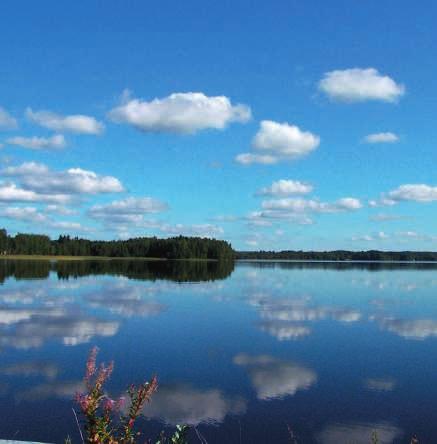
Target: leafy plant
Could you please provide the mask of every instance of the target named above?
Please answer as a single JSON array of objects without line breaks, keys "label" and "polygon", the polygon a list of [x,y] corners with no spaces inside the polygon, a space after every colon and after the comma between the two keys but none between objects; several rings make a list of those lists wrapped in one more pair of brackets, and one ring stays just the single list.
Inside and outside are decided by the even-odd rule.
[{"label": "leafy plant", "polygon": [[[149,382],[145,382],[138,386],[131,385],[127,391],[129,401],[126,406],[126,397],[121,397],[116,400],[111,399],[104,391],[104,385],[111,375],[114,367],[113,361],[107,366],[102,363],[98,368],[96,364],[98,348],[94,347],[91,351],[87,360],[84,380],[86,392],[76,394],[76,401],[84,418],[84,424],[85,438],[82,433],[79,422],[79,428],[83,442],[90,444],[132,444],[136,443],[141,434],[134,430],[135,423],[140,416],[146,403],[150,401],[153,394],[158,388],[157,376],[153,376]],[[155,444],[185,444],[188,427],[178,425],[173,435],[167,438],[163,431]]]}]

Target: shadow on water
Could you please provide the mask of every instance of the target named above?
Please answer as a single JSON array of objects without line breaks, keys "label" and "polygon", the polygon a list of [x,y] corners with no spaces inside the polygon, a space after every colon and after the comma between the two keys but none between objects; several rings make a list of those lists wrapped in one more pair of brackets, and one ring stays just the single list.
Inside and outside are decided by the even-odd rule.
[{"label": "shadow on water", "polygon": [[42,260],[13,260],[5,259],[0,261],[0,282],[4,282],[7,278],[11,277],[17,280],[28,279],[46,279],[51,272],[55,272],[60,280],[97,275],[123,276],[130,279],[143,280],[167,280],[179,282],[188,282],[211,281],[228,278],[234,270],[234,261],[197,261],[193,260],[181,261],[113,260],[74,260],[70,261]]}]

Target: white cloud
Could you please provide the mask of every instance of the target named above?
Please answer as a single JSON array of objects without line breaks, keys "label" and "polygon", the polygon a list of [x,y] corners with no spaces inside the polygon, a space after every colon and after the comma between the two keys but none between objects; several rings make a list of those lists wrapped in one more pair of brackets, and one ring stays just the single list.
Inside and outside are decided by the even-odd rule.
[{"label": "white cloud", "polygon": [[369,144],[388,143],[394,143],[399,141],[399,136],[391,132],[381,132],[383,133],[378,133],[370,134],[364,137],[364,142]]},{"label": "white cloud", "polygon": [[272,164],[282,160],[292,160],[306,155],[317,148],[320,142],[320,138],[310,132],[303,131],[298,127],[285,122],[281,123],[268,120],[261,121],[260,127],[252,142],[253,148],[262,154],[242,153],[236,157],[236,161],[243,164],[259,163],[264,164]]},{"label": "white cloud", "polygon": [[219,236],[223,234],[224,232],[223,228],[216,225],[210,224],[199,224],[187,225],[179,224],[171,225],[167,224],[163,224],[156,227],[161,231],[168,234],[179,235],[194,236],[198,236],[211,238]]},{"label": "white cloud", "polygon": [[51,195],[38,193],[34,191],[17,187],[15,183],[2,183],[0,186],[0,202],[47,202],[58,203],[62,204],[66,203],[70,201],[70,196],[63,194],[55,194]]},{"label": "white cloud", "polygon": [[353,236],[352,239],[354,241],[375,241],[388,239],[390,236],[381,230],[380,232],[371,235]]},{"label": "white cloud", "polygon": [[233,106],[230,99],[224,96],[209,97],[199,92],[190,92],[186,93],[174,93],[162,99],[156,98],[150,102],[139,99],[131,98],[126,94],[121,105],[111,110],[107,116],[114,122],[129,124],[142,131],[149,132],[167,132],[183,134],[193,134],[201,130],[210,129],[223,129],[233,122],[247,122],[251,117],[251,111],[248,106],[239,104]]},{"label": "white cloud", "polygon": [[80,168],[71,168],[67,170],[58,172],[50,170],[46,165],[33,162],[26,162],[18,166],[7,167],[0,172],[5,176],[16,177],[20,182],[22,187],[30,191],[49,195],[58,194],[70,195],[79,194],[87,194],[116,193],[124,190],[123,186],[117,178],[110,176],[101,176],[92,171],[84,170]]},{"label": "white cloud", "polygon": [[54,220],[34,207],[8,207],[0,209],[0,217],[10,219],[26,222],[33,224],[38,224],[46,228],[74,231],[75,232],[90,232],[89,228],[83,226],[78,222]]},{"label": "white cloud", "polygon": [[143,220],[142,217],[144,214],[157,213],[162,212],[168,209],[168,205],[165,203],[150,197],[142,197],[138,198],[134,197],[129,197],[122,200],[114,201],[109,204],[99,205],[95,205],[89,209],[89,216],[95,219],[103,220],[108,223],[122,223],[139,222]]},{"label": "white cloud", "polygon": [[70,208],[65,207],[65,206],[53,204],[52,204],[45,206],[45,212],[49,213],[53,213],[61,215],[73,215],[77,214],[77,211]]},{"label": "white cloud", "polygon": [[256,194],[260,195],[283,196],[301,194],[306,194],[310,193],[313,189],[312,185],[292,180],[281,179],[275,182],[273,182],[271,186],[260,189]]},{"label": "white cloud", "polygon": [[368,203],[371,208],[375,208],[388,206],[392,206],[396,204],[397,203],[395,200],[387,198],[388,197],[382,197],[381,199],[377,200],[369,200],[369,202]]},{"label": "white cloud", "polygon": [[269,400],[294,395],[297,391],[309,389],[317,380],[317,374],[312,370],[290,361],[283,361],[268,355],[259,355],[253,356],[242,353],[234,357],[234,363],[247,369],[249,373],[251,381],[260,400]]},{"label": "white cloud", "polygon": [[316,148],[320,142],[320,138],[309,132],[301,131],[299,127],[285,123],[279,123],[272,121],[266,120],[261,122],[259,130],[253,140],[253,145],[255,149],[271,152],[278,155],[290,158],[299,157],[308,153]]},{"label": "white cloud", "polygon": [[425,184],[404,184],[393,190],[382,194],[380,198],[376,200],[371,200],[368,202],[370,207],[375,207],[392,206],[404,201],[410,201],[423,203],[435,201],[437,200],[437,187]]},{"label": "white cloud", "polygon": [[403,84],[398,84],[390,77],[381,75],[376,69],[372,68],[360,69],[362,68],[352,68],[354,69],[336,70],[325,73],[318,85],[319,89],[330,97],[331,99],[344,102],[362,102],[372,100],[390,102],[396,102],[405,94],[405,88]]},{"label": "white cloud", "polygon": [[5,130],[17,129],[18,125],[17,120],[7,112],[4,108],[0,107],[0,129]]},{"label": "white cloud", "polygon": [[41,223],[46,222],[47,218],[34,207],[8,207],[0,210],[0,217],[13,219],[16,220],[26,221],[34,223]]},{"label": "white cloud", "polygon": [[104,125],[93,117],[82,115],[73,115],[63,116],[47,111],[39,111],[33,112],[31,108],[27,108],[26,115],[31,121],[41,126],[55,131],[64,132],[70,132],[78,134],[92,134],[96,135],[102,133],[104,129]]},{"label": "white cloud", "polygon": [[389,192],[387,196],[390,200],[397,201],[405,201],[428,202],[437,200],[437,187],[431,186],[424,184],[405,184],[392,191]]},{"label": "white cloud", "polygon": [[238,163],[245,165],[255,164],[255,163],[268,165],[277,163],[278,159],[276,157],[269,155],[263,155],[248,153],[242,153],[238,155],[237,155],[235,159]]},{"label": "white cloud", "polygon": [[180,235],[210,237],[214,237],[224,234],[223,228],[213,224],[194,224],[190,225],[178,224],[170,224],[156,220],[148,220],[144,218],[145,215],[159,213],[166,211],[169,207],[166,203],[150,197],[135,198],[134,196],[128,198],[103,205],[95,205],[88,210],[88,214],[92,219],[100,220],[110,227],[122,233],[128,232],[128,228],[154,229],[169,235]]},{"label": "white cloud", "polygon": [[25,148],[37,150],[42,149],[61,149],[66,146],[66,142],[64,136],[60,134],[56,134],[48,138],[42,137],[26,137],[18,136],[7,139],[6,144],[20,146]]},{"label": "white cloud", "polygon": [[346,198],[342,198],[333,203],[326,203],[315,200],[298,198],[287,198],[267,200],[262,202],[262,209],[267,210],[282,211],[294,213],[304,213],[308,212],[323,213],[332,213],[346,211],[354,211],[363,207],[359,199],[348,197]]}]

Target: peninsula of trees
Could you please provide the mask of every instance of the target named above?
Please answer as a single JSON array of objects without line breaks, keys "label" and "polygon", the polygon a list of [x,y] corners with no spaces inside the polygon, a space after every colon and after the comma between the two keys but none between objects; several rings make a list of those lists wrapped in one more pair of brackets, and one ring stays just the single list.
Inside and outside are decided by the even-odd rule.
[{"label": "peninsula of trees", "polygon": [[142,237],[125,240],[99,241],[90,240],[67,236],[60,236],[56,241],[45,235],[31,234],[18,234],[10,237],[5,229],[0,229],[0,255],[42,255],[65,256],[83,256],[132,258],[141,257],[171,259],[197,259],[234,260],[234,252],[230,244],[225,241],[206,238],[181,236],[164,239],[153,237]]}]

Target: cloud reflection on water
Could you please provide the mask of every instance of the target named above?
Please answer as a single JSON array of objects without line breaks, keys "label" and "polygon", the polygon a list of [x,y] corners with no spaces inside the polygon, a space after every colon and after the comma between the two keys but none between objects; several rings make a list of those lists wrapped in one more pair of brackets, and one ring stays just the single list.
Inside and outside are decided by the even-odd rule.
[{"label": "cloud reflection on water", "polygon": [[144,412],[145,416],[152,418],[159,419],[169,424],[182,424],[197,425],[201,423],[219,423],[223,421],[228,414],[241,414],[245,412],[246,408],[246,402],[241,398],[236,398],[228,397],[220,390],[215,388],[207,389],[201,389],[186,385],[180,384],[171,386],[162,386],[153,397],[152,402],[145,406]]},{"label": "cloud reflection on water", "polygon": [[312,370],[299,364],[289,361],[281,360],[269,355],[250,355],[241,353],[235,356],[233,360],[235,364],[244,368],[248,371],[252,384],[257,394],[257,399],[264,400],[279,399],[289,395],[293,395],[300,390],[306,390],[316,383],[317,379],[317,374]]},{"label": "cloud reflection on water", "polygon": [[380,423],[355,423],[333,424],[329,425],[317,435],[317,441],[323,444],[336,444],[343,443],[366,444],[372,442],[372,435],[376,434],[379,444],[391,444],[394,440],[402,435],[402,430],[396,426],[389,423],[382,422]]}]

